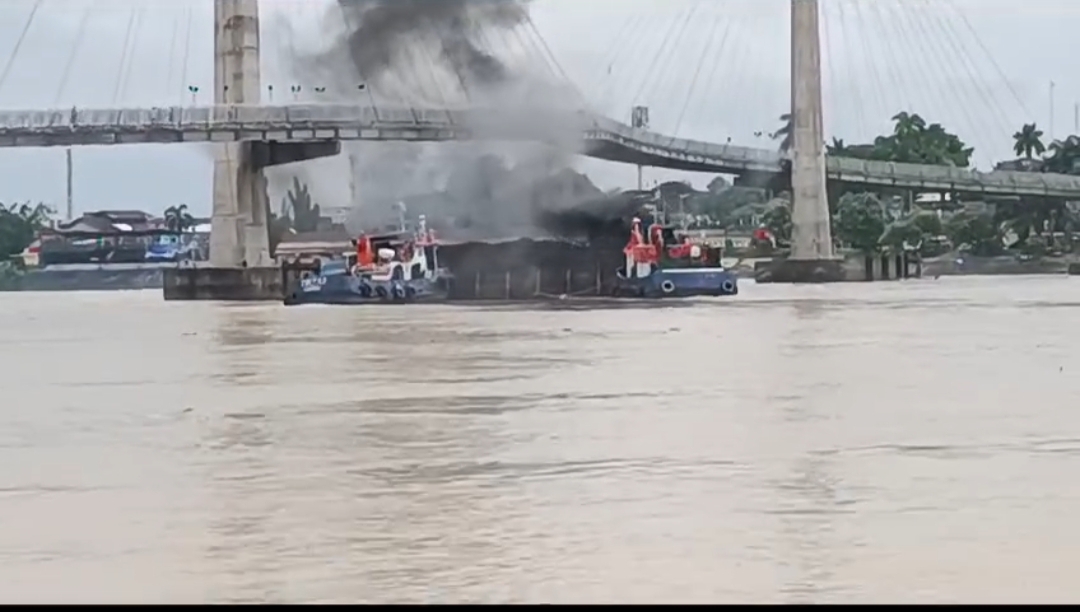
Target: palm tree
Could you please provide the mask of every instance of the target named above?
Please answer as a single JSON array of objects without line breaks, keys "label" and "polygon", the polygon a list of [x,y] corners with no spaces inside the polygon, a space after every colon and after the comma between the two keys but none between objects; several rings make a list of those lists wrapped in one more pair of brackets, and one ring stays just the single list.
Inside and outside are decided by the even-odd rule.
[{"label": "palm tree", "polygon": [[833,156],[846,156],[849,152],[847,146],[843,139],[833,137],[831,145],[827,145],[827,154]]},{"label": "palm tree", "polygon": [[186,204],[181,204],[178,206],[170,206],[165,210],[163,215],[166,227],[169,231],[177,233],[183,233],[195,225],[194,217],[188,212],[188,208]]},{"label": "palm tree", "polygon": [[1080,166],[1080,137],[1073,135],[1063,140],[1055,140],[1047,147],[1049,154],[1046,158],[1048,169],[1053,172],[1067,174],[1074,173]]},{"label": "palm tree", "polygon": [[783,124],[777,131],[770,134],[770,138],[774,140],[782,140],[779,147],[782,152],[790,150],[793,145],[793,118],[790,113],[786,113],[780,116],[780,120]]},{"label": "palm tree", "polygon": [[1020,131],[1016,132],[1013,137],[1015,141],[1014,150],[1018,156],[1022,156],[1029,160],[1033,159],[1033,155],[1041,155],[1045,153],[1046,148],[1041,139],[1045,132],[1038,129],[1035,123],[1023,125]]},{"label": "palm tree", "polygon": [[920,115],[903,111],[891,118],[896,124],[894,130],[896,136],[901,139],[905,139],[922,132],[927,128],[926,122]]},{"label": "palm tree", "polygon": [[308,186],[301,182],[298,177],[294,177],[293,185],[282,202],[281,209],[281,216],[291,219],[292,229],[298,232],[311,232],[317,230],[321,213],[320,205],[313,202]]}]

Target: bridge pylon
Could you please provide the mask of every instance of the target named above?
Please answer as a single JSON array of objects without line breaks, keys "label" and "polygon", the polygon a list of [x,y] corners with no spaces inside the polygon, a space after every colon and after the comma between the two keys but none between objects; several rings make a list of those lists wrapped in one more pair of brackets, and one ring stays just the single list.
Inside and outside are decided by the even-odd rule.
[{"label": "bridge pylon", "polygon": [[834,251],[831,233],[826,177],[827,170],[824,143],[821,50],[818,0],[791,0],[791,116],[793,141],[791,151],[792,217],[792,241],[790,258],[776,263],[772,272],[772,282],[830,282],[843,280],[843,268]]},{"label": "bridge pylon", "polygon": [[[214,268],[260,268],[273,266],[269,242],[269,203],[266,180],[262,168],[254,163],[251,143],[229,143],[218,145],[214,166],[210,263]],[[257,0],[215,0],[214,75],[214,99],[216,104],[259,104],[261,94],[259,19]]]}]

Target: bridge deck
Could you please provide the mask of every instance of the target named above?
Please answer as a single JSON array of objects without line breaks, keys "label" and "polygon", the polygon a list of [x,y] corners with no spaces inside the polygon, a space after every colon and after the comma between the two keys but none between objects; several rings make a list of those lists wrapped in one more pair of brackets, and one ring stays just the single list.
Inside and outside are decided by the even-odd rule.
[{"label": "bridge deck", "polygon": [[[254,141],[379,140],[447,141],[472,139],[557,141],[560,135],[583,134],[587,155],[591,145],[608,144],[606,158],[634,163],[643,159],[653,165],[731,174],[748,172],[781,173],[784,157],[776,151],[671,137],[640,129],[584,111],[556,110],[545,108],[507,110],[495,108],[444,109],[333,104],[298,104],[280,106],[228,105],[185,107],[0,111],[0,147],[32,147],[153,143]],[[984,173],[967,169],[838,158],[828,159],[829,178],[853,183],[1006,195],[1043,195],[1080,198],[1080,176],[1002,171]]]}]

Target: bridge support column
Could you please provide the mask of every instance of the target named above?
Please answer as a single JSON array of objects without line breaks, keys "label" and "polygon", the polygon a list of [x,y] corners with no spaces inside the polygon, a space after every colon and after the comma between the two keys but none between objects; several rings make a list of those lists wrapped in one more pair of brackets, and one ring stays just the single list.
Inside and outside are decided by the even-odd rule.
[{"label": "bridge support column", "polygon": [[[258,268],[273,266],[269,245],[269,203],[265,176],[253,157],[253,145],[246,143],[219,144],[214,167],[213,208],[210,254],[212,268]],[[257,0],[215,0],[215,84],[214,99],[216,104],[256,104],[260,103],[261,81],[259,62],[259,20]]]},{"label": "bridge support column", "polygon": [[791,0],[791,105],[793,140],[791,164],[792,178],[792,219],[793,223],[791,256],[773,272],[774,282],[825,282],[843,280],[842,264],[835,256],[832,240],[827,192],[823,120],[821,54],[818,0]]}]

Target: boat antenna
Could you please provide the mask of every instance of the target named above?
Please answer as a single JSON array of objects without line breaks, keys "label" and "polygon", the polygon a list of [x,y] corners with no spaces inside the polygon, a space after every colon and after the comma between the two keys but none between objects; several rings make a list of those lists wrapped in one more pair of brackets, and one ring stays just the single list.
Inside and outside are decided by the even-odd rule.
[{"label": "boat antenna", "polygon": [[398,211],[399,221],[399,227],[401,232],[405,232],[407,230],[406,223],[406,216],[407,210],[406,206],[403,202],[399,201],[396,205]]}]

